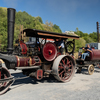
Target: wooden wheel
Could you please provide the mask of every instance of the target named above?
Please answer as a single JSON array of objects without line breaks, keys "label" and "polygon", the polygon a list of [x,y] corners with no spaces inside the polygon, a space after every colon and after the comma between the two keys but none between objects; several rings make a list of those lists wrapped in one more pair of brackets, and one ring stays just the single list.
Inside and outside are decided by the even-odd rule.
[{"label": "wooden wheel", "polygon": [[94,66],[93,65],[89,65],[88,70],[89,75],[92,75],[94,72]]}]

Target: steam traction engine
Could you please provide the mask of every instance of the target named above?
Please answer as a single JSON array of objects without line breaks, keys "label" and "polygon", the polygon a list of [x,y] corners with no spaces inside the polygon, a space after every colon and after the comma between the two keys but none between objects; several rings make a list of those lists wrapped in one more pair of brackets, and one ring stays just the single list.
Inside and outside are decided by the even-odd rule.
[{"label": "steam traction engine", "polygon": [[[6,54],[5,52],[0,53],[0,94],[2,94],[7,91],[9,87],[13,82],[14,78],[10,73],[8,70],[8,69],[12,69],[17,70],[17,69],[22,70],[23,74],[28,75],[26,76],[34,77],[39,80],[41,80],[45,75],[45,77],[51,74],[59,81],[66,82],[71,80],[75,72],[75,62],[72,56],[68,55],[70,54],[73,55],[73,52],[68,53],[67,45],[72,42],[73,46],[72,51],[74,51],[74,42],[75,42],[74,40],[79,38],[78,36],[74,36],[63,34],[44,31],[32,29],[26,29],[21,32],[21,36],[23,37],[24,36],[29,37],[29,41],[25,43],[22,37],[21,39],[20,39],[16,41],[16,45],[13,51],[13,43],[14,31],[15,13],[15,9],[9,8],[7,9],[8,17],[8,45]],[[63,55],[59,52],[56,45],[52,42],[47,41],[47,39],[53,39],[60,38],[58,37],[62,38],[65,44],[65,54]],[[73,39],[73,41],[69,42],[67,42],[68,37]],[[5,68],[2,66],[2,62],[4,62],[4,63],[7,68]],[[41,38],[41,42],[40,40]],[[67,56],[66,54],[67,52]]]}]

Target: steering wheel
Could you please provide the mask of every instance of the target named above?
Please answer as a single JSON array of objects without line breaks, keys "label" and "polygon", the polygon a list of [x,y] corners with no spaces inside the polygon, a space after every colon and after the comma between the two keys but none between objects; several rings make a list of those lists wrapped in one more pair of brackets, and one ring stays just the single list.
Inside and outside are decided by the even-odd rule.
[{"label": "steering wheel", "polygon": [[72,54],[74,53],[75,45],[74,41],[68,41],[65,45],[65,49],[67,53]]}]

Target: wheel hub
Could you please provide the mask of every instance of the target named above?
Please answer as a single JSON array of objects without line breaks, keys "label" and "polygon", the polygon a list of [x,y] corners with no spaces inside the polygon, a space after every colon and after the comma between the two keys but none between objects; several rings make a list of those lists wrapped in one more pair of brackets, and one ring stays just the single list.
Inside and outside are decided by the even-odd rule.
[{"label": "wheel hub", "polygon": [[69,69],[67,65],[65,65],[64,68],[66,70],[68,70]]}]

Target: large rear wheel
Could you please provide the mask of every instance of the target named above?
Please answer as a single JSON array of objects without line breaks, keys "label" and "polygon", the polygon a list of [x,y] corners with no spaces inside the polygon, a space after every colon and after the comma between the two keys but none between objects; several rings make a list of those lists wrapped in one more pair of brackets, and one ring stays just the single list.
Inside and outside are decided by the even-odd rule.
[{"label": "large rear wheel", "polygon": [[67,82],[71,80],[75,72],[75,62],[72,57],[67,55],[68,56],[64,55],[61,55],[57,57],[54,61],[52,69],[53,71],[54,76],[58,81]]}]

